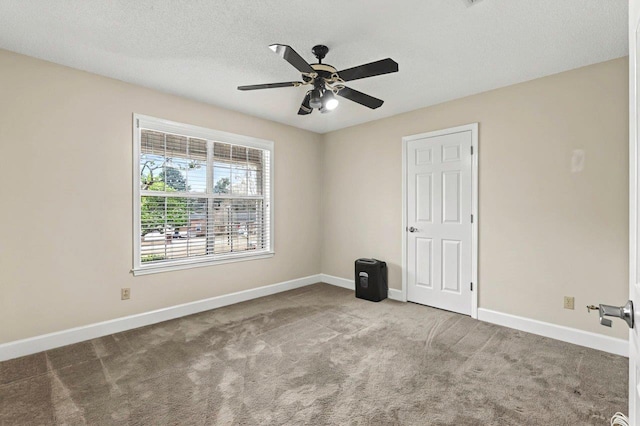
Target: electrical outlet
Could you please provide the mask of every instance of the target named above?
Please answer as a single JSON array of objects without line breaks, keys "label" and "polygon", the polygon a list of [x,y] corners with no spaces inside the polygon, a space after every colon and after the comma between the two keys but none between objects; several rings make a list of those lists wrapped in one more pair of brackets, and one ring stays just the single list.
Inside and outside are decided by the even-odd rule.
[{"label": "electrical outlet", "polygon": [[122,300],[126,300],[130,299],[130,288],[121,288],[121,298]]},{"label": "electrical outlet", "polygon": [[575,298],[573,297],[565,296],[564,299],[564,309],[567,309],[574,310],[574,306]]}]

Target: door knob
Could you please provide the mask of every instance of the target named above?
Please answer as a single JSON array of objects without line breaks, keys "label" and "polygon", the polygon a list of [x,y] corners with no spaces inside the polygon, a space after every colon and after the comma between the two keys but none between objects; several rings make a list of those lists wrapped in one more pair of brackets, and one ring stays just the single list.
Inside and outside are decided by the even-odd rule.
[{"label": "door knob", "polygon": [[588,311],[595,310],[599,310],[599,316],[600,324],[604,326],[611,327],[613,322],[609,319],[605,318],[607,316],[623,319],[628,324],[629,328],[634,328],[634,318],[633,303],[630,299],[624,306],[613,306],[600,304],[598,308],[592,305],[587,306]]},{"label": "door knob", "polygon": [[408,228],[408,231],[412,233],[417,232],[418,230],[418,229],[412,226]]}]

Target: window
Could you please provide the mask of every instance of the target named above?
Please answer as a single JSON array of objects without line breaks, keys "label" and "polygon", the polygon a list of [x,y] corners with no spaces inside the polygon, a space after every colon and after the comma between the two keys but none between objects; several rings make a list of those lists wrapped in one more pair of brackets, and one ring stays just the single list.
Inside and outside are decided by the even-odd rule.
[{"label": "window", "polygon": [[273,142],[138,115],[134,115],[134,275],[271,256],[273,255],[272,238],[272,196],[271,177],[273,157]]}]

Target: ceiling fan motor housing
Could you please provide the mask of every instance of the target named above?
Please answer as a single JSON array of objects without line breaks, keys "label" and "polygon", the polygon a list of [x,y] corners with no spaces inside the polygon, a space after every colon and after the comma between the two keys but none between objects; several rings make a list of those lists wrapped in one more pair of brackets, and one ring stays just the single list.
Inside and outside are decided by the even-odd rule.
[{"label": "ceiling fan motor housing", "polygon": [[[316,80],[325,79],[331,79],[333,74],[337,73],[337,69],[331,65],[325,64],[315,63],[317,64],[310,64],[315,71],[318,75],[318,79],[317,77]],[[304,74],[303,73],[302,78],[306,82],[312,81],[312,78]]]},{"label": "ceiling fan motor housing", "polygon": [[329,50],[328,46],[322,45],[317,45],[312,48],[312,52],[314,56],[318,59],[319,63],[322,63],[322,58],[323,60]]},{"label": "ceiling fan motor housing", "polygon": [[[316,87],[323,86],[322,82],[324,78],[327,80],[331,79],[332,75],[337,73],[337,69],[330,65],[326,64],[322,64],[322,60],[326,55],[330,51],[328,47],[324,45],[317,45],[312,48],[312,52],[317,59],[318,59],[318,63],[310,64],[310,65],[315,71],[318,75],[314,84]],[[305,82],[309,82],[313,79],[308,76],[303,74],[302,78]]]}]

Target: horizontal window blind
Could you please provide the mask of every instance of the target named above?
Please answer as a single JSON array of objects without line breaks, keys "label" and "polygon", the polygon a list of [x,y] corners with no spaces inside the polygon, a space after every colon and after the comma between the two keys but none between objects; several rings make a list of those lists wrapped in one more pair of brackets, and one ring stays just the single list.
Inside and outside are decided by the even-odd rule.
[{"label": "horizontal window blind", "polygon": [[270,150],[164,132],[153,129],[139,129],[139,206],[138,265],[145,267],[195,260],[209,260],[224,259],[268,252],[271,248],[271,219],[270,198],[271,154]]}]

